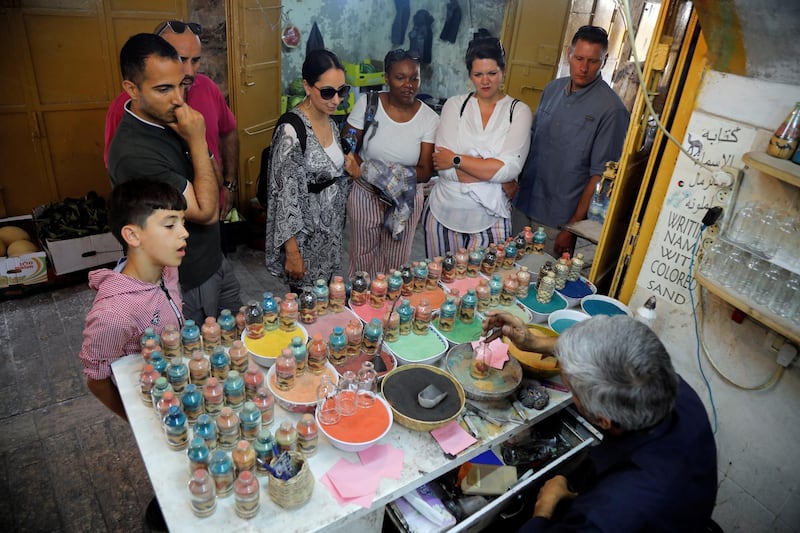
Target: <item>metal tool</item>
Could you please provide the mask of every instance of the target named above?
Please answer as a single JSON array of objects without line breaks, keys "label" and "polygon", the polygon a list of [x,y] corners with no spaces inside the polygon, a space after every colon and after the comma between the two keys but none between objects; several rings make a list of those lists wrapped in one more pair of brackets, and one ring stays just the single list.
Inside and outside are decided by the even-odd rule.
[{"label": "metal tool", "polygon": [[521,423],[520,421],[506,416],[498,415],[492,413],[470,401],[466,401],[465,408],[481,417],[488,422],[500,426],[506,423],[512,423],[517,424]]}]

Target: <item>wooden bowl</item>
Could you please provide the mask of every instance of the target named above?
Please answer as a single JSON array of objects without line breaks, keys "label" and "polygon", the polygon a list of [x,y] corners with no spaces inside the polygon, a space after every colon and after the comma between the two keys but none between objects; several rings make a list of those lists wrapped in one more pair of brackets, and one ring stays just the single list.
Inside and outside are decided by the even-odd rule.
[{"label": "wooden bowl", "polygon": [[[381,392],[392,409],[394,421],[407,428],[419,431],[430,431],[442,426],[455,419],[463,410],[465,403],[465,393],[460,383],[446,371],[429,365],[417,364],[410,364],[397,367],[386,375],[381,384]],[[418,393],[431,383],[448,394],[444,400],[434,408],[427,409],[420,406],[417,399]]]}]

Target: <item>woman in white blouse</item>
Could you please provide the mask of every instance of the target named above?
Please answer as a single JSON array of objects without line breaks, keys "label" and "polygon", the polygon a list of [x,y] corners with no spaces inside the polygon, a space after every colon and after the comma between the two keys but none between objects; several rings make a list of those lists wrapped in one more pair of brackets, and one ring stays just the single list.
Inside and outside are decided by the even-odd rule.
[{"label": "woman in white blouse", "polygon": [[433,188],[423,215],[427,256],[431,258],[460,248],[485,247],[492,243],[503,243],[511,232],[511,203],[502,185],[516,180],[528,154],[532,116],[529,106],[505,94],[501,89],[505,70],[505,56],[500,40],[484,34],[475,37],[468,47],[465,62],[475,91],[469,94],[449,98],[443,108],[433,156],[434,167],[440,178]]}]

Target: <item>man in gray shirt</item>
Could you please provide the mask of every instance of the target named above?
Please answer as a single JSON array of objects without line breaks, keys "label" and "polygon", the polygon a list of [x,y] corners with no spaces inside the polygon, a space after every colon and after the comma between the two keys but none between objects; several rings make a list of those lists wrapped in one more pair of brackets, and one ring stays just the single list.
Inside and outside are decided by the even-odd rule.
[{"label": "man in gray shirt", "polygon": [[575,245],[575,236],[569,232],[557,230],[563,225],[585,219],[595,187],[604,171],[606,162],[619,160],[628,127],[629,113],[619,97],[601,77],[600,72],[607,58],[608,36],[604,29],[594,26],[583,26],[574,34],[569,53],[570,76],[557,79],[549,83],[545,88],[533,121],[531,147],[519,181],[520,188],[513,204],[527,218],[530,225],[542,225],[551,228],[547,235],[555,239],[553,250],[557,258],[565,251],[572,252]]}]

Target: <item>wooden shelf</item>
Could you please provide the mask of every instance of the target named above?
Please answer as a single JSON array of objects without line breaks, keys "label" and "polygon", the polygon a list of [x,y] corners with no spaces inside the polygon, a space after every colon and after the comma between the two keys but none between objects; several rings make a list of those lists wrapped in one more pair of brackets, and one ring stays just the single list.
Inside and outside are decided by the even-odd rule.
[{"label": "wooden shelf", "polygon": [[594,244],[598,244],[602,230],[602,223],[593,220],[585,219],[572,224],[566,224],[561,227],[571,233],[572,233],[589,241]]},{"label": "wooden shelf", "polygon": [[749,152],[742,155],[742,160],[749,166],[783,181],[795,187],[800,187],[800,166],[788,160],[784,160],[773,157],[763,152]]},{"label": "wooden shelf", "polygon": [[753,302],[706,278],[697,271],[695,278],[699,284],[710,292],[769,328],[785,337],[796,344],[800,344],[800,328],[790,320],[785,319],[777,316],[765,306],[757,304]]}]

